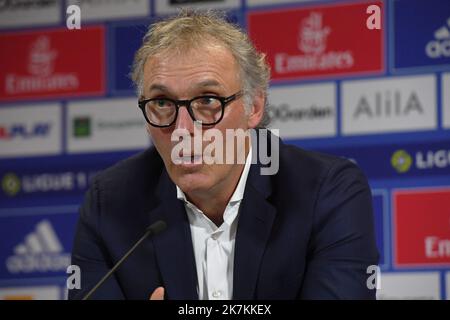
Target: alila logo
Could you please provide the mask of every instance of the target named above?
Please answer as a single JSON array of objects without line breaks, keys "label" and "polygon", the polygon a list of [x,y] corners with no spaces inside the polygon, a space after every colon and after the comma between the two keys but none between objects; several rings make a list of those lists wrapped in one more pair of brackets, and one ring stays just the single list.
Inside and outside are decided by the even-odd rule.
[{"label": "alila logo", "polygon": [[449,17],[446,24],[438,29],[434,32],[434,36],[435,40],[432,40],[428,42],[425,48],[425,51],[428,57],[433,59],[440,58],[450,58],[450,30],[449,32],[450,24],[450,17]]},{"label": "alila logo", "polygon": [[399,173],[404,173],[408,171],[409,171],[413,161],[411,156],[407,151],[403,150],[398,150],[393,153],[393,154],[391,158],[391,164],[395,170]]},{"label": "alila logo", "polygon": [[20,178],[14,173],[10,172],[4,175],[1,181],[1,184],[3,192],[7,195],[11,197],[15,196],[16,194],[20,192],[21,188],[21,182]]},{"label": "alila logo", "polygon": [[42,220],[36,225],[35,230],[25,236],[24,241],[13,248],[14,254],[7,259],[6,266],[9,272],[14,274],[21,273],[44,272],[65,272],[68,265],[70,265],[70,254],[64,252],[64,249],[49,220]]},{"label": "alila logo", "polygon": [[323,15],[319,12],[311,12],[309,16],[303,19],[300,23],[297,45],[302,54],[298,55],[289,55],[285,53],[277,53],[275,56],[275,69],[278,73],[301,72],[322,71],[326,70],[343,69],[351,68],[354,64],[354,59],[353,54],[350,50],[342,51],[327,51],[327,40],[332,31],[331,27],[325,25],[323,21]]},{"label": "alila logo", "polygon": [[408,95],[402,95],[401,91],[397,90],[387,90],[383,91],[378,91],[371,95],[362,95],[358,101],[352,117],[356,119],[361,117],[374,118],[406,117],[407,117],[411,114],[424,114],[424,109],[418,95],[415,91],[411,91]]}]

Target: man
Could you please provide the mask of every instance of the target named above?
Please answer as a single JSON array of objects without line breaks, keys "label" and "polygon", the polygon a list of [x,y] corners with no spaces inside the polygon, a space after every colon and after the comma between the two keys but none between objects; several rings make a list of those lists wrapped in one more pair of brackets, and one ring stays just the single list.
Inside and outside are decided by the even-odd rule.
[{"label": "man", "polygon": [[[275,139],[271,135],[267,140],[260,137],[234,144],[232,149],[220,146],[207,156],[205,141],[191,151],[174,151],[182,140],[188,148],[197,132],[226,137],[226,130],[247,131],[260,127],[264,119],[269,73],[263,54],[257,52],[243,32],[212,13],[182,12],[179,16],[156,23],[151,27],[135,57],[133,77],[139,91],[139,105],[148,124],[147,128],[155,146],[98,174],[82,206],[73,248],[72,263],[81,267],[81,290],[70,290],[69,299],[82,298],[144,233],[147,226],[160,219],[167,223],[167,230],[146,240],[91,298],[101,299],[282,299],[372,299],[376,293],[367,286],[367,267],[378,264],[378,253],[375,245],[370,189],[361,171],[348,160],[306,151],[280,143],[279,147],[268,145],[272,156],[276,156],[280,168],[272,175],[261,174],[263,166],[253,146]],[[223,152],[230,154],[232,161],[208,161]],[[238,161],[239,155],[244,155],[245,161]]]}]

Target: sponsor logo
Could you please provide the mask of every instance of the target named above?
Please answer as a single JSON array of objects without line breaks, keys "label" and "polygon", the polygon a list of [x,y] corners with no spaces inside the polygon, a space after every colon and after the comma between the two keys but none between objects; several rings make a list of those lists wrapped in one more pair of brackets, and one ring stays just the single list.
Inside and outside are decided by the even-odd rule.
[{"label": "sponsor logo", "polygon": [[380,118],[387,117],[398,117],[407,116],[411,113],[415,112],[418,114],[423,114],[424,112],[422,105],[415,91],[410,92],[409,96],[405,100],[407,101],[402,101],[402,93],[398,90],[388,90],[381,92],[375,92],[373,96],[374,103],[373,105],[368,101],[373,101],[368,96],[362,95],[359,100],[353,114],[353,118],[357,118],[366,116],[368,118],[372,118],[376,117]]},{"label": "sponsor logo", "polygon": [[439,237],[433,236],[428,236],[424,238],[425,251],[425,255],[426,257],[431,259],[438,258],[450,258],[450,239],[443,239]]},{"label": "sponsor logo", "polygon": [[28,71],[30,75],[24,76],[11,73],[6,74],[5,83],[5,90],[6,94],[11,95],[27,93],[40,92],[59,90],[76,90],[79,86],[79,79],[75,73],[54,73],[54,63],[59,52],[51,47],[50,38],[47,36],[40,36],[36,41],[31,44],[28,59]]},{"label": "sponsor logo", "polygon": [[449,32],[450,24],[450,16],[447,20],[447,24],[438,29],[434,33],[434,40],[428,42],[425,48],[426,53],[428,57],[434,59],[444,57],[450,57],[450,30]]},{"label": "sponsor logo", "polygon": [[352,67],[354,63],[353,53],[349,50],[345,51],[337,51],[331,50],[326,52],[327,42],[327,38],[331,31],[330,26],[323,26],[323,17],[321,13],[315,12],[311,12],[310,16],[302,20],[299,28],[298,41],[298,49],[304,53],[300,55],[290,55],[283,53],[279,53],[275,55],[275,72],[282,74],[292,72],[298,72],[324,70],[343,69],[348,69]]},{"label": "sponsor logo", "polygon": [[14,27],[12,26],[20,27],[44,24],[56,23],[61,20],[60,13],[62,1],[52,0],[0,0],[0,26],[5,27]]},{"label": "sponsor logo", "polygon": [[105,120],[99,120],[96,124],[96,128],[99,130],[123,130],[135,128],[142,129],[145,125],[145,121],[141,119],[137,119],[133,118],[132,119],[116,120],[117,121]]},{"label": "sponsor logo", "polygon": [[393,211],[394,221],[395,265],[399,267],[422,266],[441,265],[450,266],[450,189],[440,189],[395,190],[393,193]]},{"label": "sponsor logo", "polygon": [[146,121],[139,109],[134,107],[131,112],[127,107],[136,105],[134,99],[128,98],[121,98],[119,99],[104,99],[92,101],[75,102],[68,104],[68,116],[66,121],[69,132],[67,135],[67,144],[69,152],[81,152],[115,150],[124,150],[145,148],[149,146],[149,137],[145,130]]},{"label": "sponsor logo", "polygon": [[8,173],[3,176],[2,181],[2,188],[5,194],[9,196],[15,196],[21,189],[21,182],[19,177],[14,173]]},{"label": "sponsor logo", "polygon": [[446,140],[416,144],[415,143],[405,144],[379,145],[351,147],[320,148],[316,149],[321,152],[328,153],[354,160],[358,165],[370,179],[374,179],[397,178],[401,175],[408,175],[408,177],[427,177],[438,176],[440,177],[450,175],[450,162],[449,158],[450,148],[450,141]]},{"label": "sponsor logo", "polygon": [[[0,46],[6,48],[0,52],[0,58],[5,60],[12,56],[16,58],[6,65],[0,78],[0,100],[13,100],[19,98],[52,97],[57,97],[75,94],[79,95],[104,93],[104,84],[103,27],[87,27],[75,32],[68,32],[64,29],[57,29],[46,31],[33,31],[17,33],[5,33],[0,36]],[[74,48],[85,53],[81,56],[74,54]],[[90,56],[87,62],[84,56]]]},{"label": "sponsor logo", "polygon": [[8,271],[13,274],[22,273],[45,272],[53,271],[51,272],[65,271],[70,262],[70,254],[64,252],[64,249],[60,241],[51,224],[48,220],[41,220],[36,226],[34,231],[25,236],[24,241],[18,244],[13,248],[14,254],[7,258],[6,265]]},{"label": "sponsor logo", "polygon": [[450,166],[450,150],[440,150],[432,151],[434,150],[429,150],[425,152],[420,152],[420,151],[416,153],[416,167],[419,169],[429,169],[438,168],[442,169]]},{"label": "sponsor logo", "polygon": [[432,75],[421,76],[377,79],[354,81],[344,81],[342,85],[342,129],[344,134],[370,133],[391,132],[424,129],[434,129],[437,125],[437,109],[435,92],[436,88],[436,78]]},{"label": "sponsor logo", "polygon": [[57,286],[22,286],[18,287],[12,287],[0,288],[0,300],[57,300],[61,298],[61,288]]},{"label": "sponsor logo", "polygon": [[53,7],[57,2],[56,0],[4,0],[0,1],[0,12],[4,10],[16,10],[37,9],[37,8],[41,9],[49,7]]},{"label": "sponsor logo", "polygon": [[[441,71],[440,66],[450,64],[450,23],[449,4],[447,0],[435,0],[431,1],[415,0],[397,0],[392,2],[392,23],[393,30],[390,32],[393,36],[393,45],[389,46],[393,63],[394,71],[413,68],[427,69]],[[420,13],[421,21],[420,25],[416,23],[416,13]]]},{"label": "sponsor logo", "polygon": [[391,163],[395,170],[400,173],[404,173],[408,171],[410,169],[412,162],[412,158],[409,153],[404,150],[396,150],[398,151],[394,152],[391,158]]},{"label": "sponsor logo", "polygon": [[[369,30],[366,26],[366,13],[367,4],[358,3],[347,4],[322,5],[273,11],[262,11],[250,13],[248,18],[249,33],[257,47],[267,54],[268,60],[272,66],[273,80],[296,79],[302,79],[309,76],[325,76],[360,73],[375,73],[383,70],[382,38],[384,34],[378,30]],[[352,33],[352,39],[358,39],[358,46],[353,42],[349,40],[348,33]],[[283,42],[278,41],[280,29],[283,33]],[[377,1],[377,5],[381,8],[383,3]],[[276,31],[272,30],[274,25],[277,25]]]},{"label": "sponsor logo", "polygon": [[92,126],[92,122],[90,117],[77,117],[73,119],[73,136],[77,138],[83,138],[90,137],[93,133],[93,131],[114,130],[125,130],[132,129],[136,128],[141,129],[145,126],[145,121],[141,119],[126,119],[113,121],[104,119],[99,119],[94,121],[94,127]]},{"label": "sponsor logo", "polygon": [[47,104],[49,105],[18,106],[4,107],[0,109],[0,157],[11,157],[32,155],[55,154],[60,152],[61,148],[61,110],[59,105],[55,104]]},{"label": "sponsor logo", "polygon": [[73,133],[74,137],[79,138],[89,137],[91,134],[91,122],[90,117],[77,117],[73,119]]},{"label": "sponsor logo", "polygon": [[81,190],[85,190],[94,175],[97,171],[87,172],[78,171],[80,172],[38,173],[40,174],[24,174],[20,176],[13,172],[9,172],[4,175],[1,180],[3,193],[10,197],[16,196],[20,193],[26,194],[56,192],[68,192]]},{"label": "sponsor logo", "polygon": [[47,122],[40,122],[36,123],[27,124],[21,123],[15,123],[8,126],[0,126],[0,140],[11,140],[16,138],[29,139],[35,137],[44,137],[49,135],[51,130],[52,124]]},{"label": "sponsor logo", "polygon": [[328,83],[323,84],[301,85],[277,87],[270,89],[269,94],[270,100],[267,109],[270,120],[270,128],[279,129],[280,135],[284,138],[288,138],[328,136],[332,136],[336,134],[336,100],[335,96],[336,88],[335,84]]},{"label": "sponsor logo", "polygon": [[450,150],[441,149],[439,150],[428,150],[424,151],[420,150],[415,152],[413,158],[406,150],[398,150],[393,153],[391,159],[391,163],[395,170],[399,173],[404,173],[408,172],[413,164],[415,169],[419,170],[434,169],[444,169],[450,166]]},{"label": "sponsor logo", "polygon": [[67,0],[68,4],[76,5],[79,6],[82,13],[82,20],[121,18],[122,17],[128,18],[132,16],[148,16],[150,5],[148,0]]},{"label": "sponsor logo", "polygon": [[272,104],[268,106],[268,113],[271,120],[286,121],[293,121],[310,120],[327,118],[333,116],[334,110],[329,106],[320,106],[312,105],[308,107],[299,109],[294,109],[291,105],[284,103],[277,106]]}]

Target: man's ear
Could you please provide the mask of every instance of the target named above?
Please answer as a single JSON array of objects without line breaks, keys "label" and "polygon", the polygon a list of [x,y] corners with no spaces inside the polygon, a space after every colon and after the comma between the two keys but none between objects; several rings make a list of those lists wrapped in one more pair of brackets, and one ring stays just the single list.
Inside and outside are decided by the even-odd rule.
[{"label": "man's ear", "polygon": [[264,93],[262,90],[258,90],[254,96],[253,98],[253,102],[251,108],[250,113],[248,116],[247,124],[250,129],[256,128],[261,121],[264,115],[265,103],[266,98]]}]

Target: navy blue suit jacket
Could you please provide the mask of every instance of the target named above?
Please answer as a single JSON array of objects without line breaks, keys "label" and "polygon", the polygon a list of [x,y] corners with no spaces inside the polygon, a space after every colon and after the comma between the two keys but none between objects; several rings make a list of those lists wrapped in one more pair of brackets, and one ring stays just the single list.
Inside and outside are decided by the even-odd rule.
[{"label": "navy blue suit jacket", "polygon": [[[375,243],[371,193],[365,177],[355,164],[345,159],[307,151],[280,143],[280,162],[278,174],[270,176],[260,175],[260,163],[251,166],[240,211],[235,246],[233,290],[233,299],[375,299],[375,291],[367,288],[367,266],[378,264],[378,253]],[[160,156],[153,147],[139,154],[123,161],[96,176],[81,208],[72,254],[72,263],[81,267],[81,290],[70,290],[69,299],[78,299],[85,295],[144,233],[147,226],[160,219],[167,222],[168,228],[157,236],[147,239],[104,285],[91,297],[95,299],[147,299],[156,287],[165,286],[167,299],[198,299],[195,263],[189,224],[183,203],[176,196],[176,187],[169,177]]]}]

